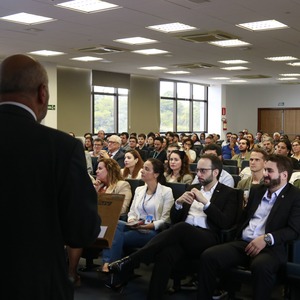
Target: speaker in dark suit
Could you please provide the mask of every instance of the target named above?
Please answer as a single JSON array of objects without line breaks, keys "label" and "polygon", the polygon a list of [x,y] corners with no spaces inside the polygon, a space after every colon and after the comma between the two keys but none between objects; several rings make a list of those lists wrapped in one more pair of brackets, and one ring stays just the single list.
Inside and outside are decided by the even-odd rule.
[{"label": "speaker in dark suit", "polygon": [[[21,300],[38,299],[73,300],[73,288],[68,272],[65,251],[65,244],[75,248],[90,245],[97,238],[100,228],[100,219],[97,212],[97,195],[87,172],[87,167],[83,148],[81,143],[75,138],[67,134],[39,124],[46,114],[49,99],[47,74],[43,66],[28,56],[22,55],[15,55],[3,60],[0,69],[0,134],[1,138],[0,155],[1,174],[0,205],[0,228],[2,243],[1,256],[3,260],[2,266],[8,274],[1,280],[1,293],[11,299]],[[14,141],[14,147],[7,146],[7,141]],[[11,137],[18,135],[16,139]]]}]

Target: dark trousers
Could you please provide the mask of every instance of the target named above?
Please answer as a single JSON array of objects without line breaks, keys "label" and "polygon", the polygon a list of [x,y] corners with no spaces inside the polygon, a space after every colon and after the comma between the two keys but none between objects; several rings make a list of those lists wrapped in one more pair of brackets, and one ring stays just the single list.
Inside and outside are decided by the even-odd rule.
[{"label": "dark trousers", "polygon": [[188,258],[200,258],[201,253],[207,248],[217,244],[219,240],[217,234],[208,229],[199,228],[183,222],[176,224],[170,228],[160,233],[152,239],[141,249],[131,255],[131,257],[135,265],[141,262],[148,263],[154,262],[154,265],[149,288],[147,299],[152,300],[162,299],[172,270],[181,259]]},{"label": "dark trousers", "polygon": [[248,242],[242,241],[234,241],[228,243],[215,246],[204,251],[201,256],[199,273],[198,300],[211,300],[214,291],[217,287],[217,279],[220,275],[222,273],[226,275],[226,270],[239,265],[248,266],[250,269],[252,274],[253,294],[253,300],[264,300],[269,299],[271,294],[274,283],[274,277],[282,263],[284,263],[272,249],[272,247],[263,249],[259,254],[251,258],[245,254],[245,248]]}]

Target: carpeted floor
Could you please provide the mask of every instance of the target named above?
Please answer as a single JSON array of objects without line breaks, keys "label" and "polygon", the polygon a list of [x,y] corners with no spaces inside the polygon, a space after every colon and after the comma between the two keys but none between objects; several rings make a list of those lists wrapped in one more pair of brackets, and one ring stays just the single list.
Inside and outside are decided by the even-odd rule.
[{"label": "carpeted floor", "polygon": [[[127,300],[133,300],[137,299],[141,300],[145,300],[146,298],[149,280],[151,275],[152,265],[146,266],[148,265],[141,264],[140,268],[135,271],[135,276],[133,280],[132,279],[120,294],[107,288],[104,284],[108,277],[106,275],[96,271],[96,269],[89,271],[79,271],[81,278],[81,286],[75,289],[75,295],[74,300],[114,300],[118,299]],[[187,290],[170,295],[166,293],[165,300],[171,300],[196,299],[196,291],[185,291]],[[236,294],[236,299],[247,300],[252,300],[251,289],[249,286],[242,286],[241,291]],[[282,289],[282,287],[277,287],[273,292],[272,300],[284,300]],[[80,267],[84,267],[85,263],[85,259],[80,259]],[[100,264],[100,260],[94,260],[95,264]],[[172,282],[170,279],[169,285],[171,286]],[[223,300],[226,300],[224,296]]]}]

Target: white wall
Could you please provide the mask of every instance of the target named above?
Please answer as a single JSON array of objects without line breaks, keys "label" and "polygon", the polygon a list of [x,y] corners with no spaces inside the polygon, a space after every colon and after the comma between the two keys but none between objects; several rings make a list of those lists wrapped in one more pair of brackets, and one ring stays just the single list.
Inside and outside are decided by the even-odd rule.
[{"label": "white wall", "polygon": [[284,107],[300,107],[300,87],[291,85],[275,85],[273,86],[226,86],[225,88],[228,125],[228,131],[237,132],[246,128],[255,135],[257,128],[257,124],[258,120],[257,116],[258,112],[258,108],[279,108],[283,106],[278,106],[278,102],[284,102]]},{"label": "white wall", "polygon": [[41,123],[47,126],[50,127],[57,129],[57,108],[58,110],[57,103],[57,70],[56,65],[50,64],[45,64],[47,63],[43,64],[48,74],[49,82],[49,93],[50,95],[49,104],[54,105],[55,105],[55,110],[48,110],[47,114],[45,118]]}]

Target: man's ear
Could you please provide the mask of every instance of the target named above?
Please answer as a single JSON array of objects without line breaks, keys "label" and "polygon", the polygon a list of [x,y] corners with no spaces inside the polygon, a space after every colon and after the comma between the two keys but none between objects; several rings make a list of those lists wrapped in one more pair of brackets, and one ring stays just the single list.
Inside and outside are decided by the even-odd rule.
[{"label": "man's ear", "polygon": [[48,89],[47,85],[43,84],[41,84],[38,88],[38,100],[41,104],[45,104],[48,100]]}]

